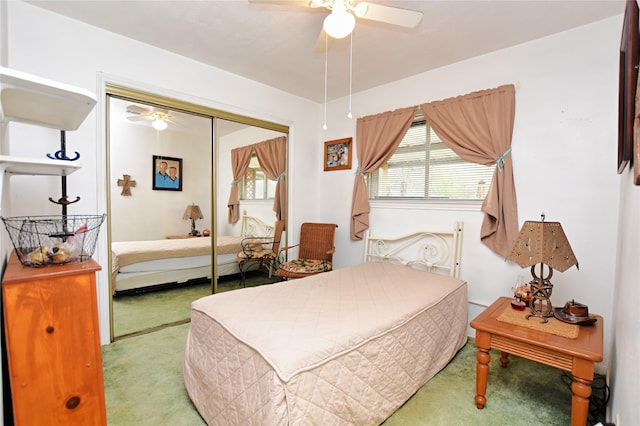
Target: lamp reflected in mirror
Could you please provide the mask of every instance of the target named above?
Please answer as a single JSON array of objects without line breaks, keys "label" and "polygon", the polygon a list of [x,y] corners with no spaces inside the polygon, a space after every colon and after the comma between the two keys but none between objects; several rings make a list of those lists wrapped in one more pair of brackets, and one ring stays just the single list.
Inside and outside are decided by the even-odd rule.
[{"label": "lamp reflected in mirror", "polygon": [[203,215],[199,206],[194,204],[187,206],[183,215],[183,220],[191,220],[191,231],[189,235],[194,236],[198,236],[201,234],[196,230],[196,226],[195,221],[201,219],[203,219]]}]

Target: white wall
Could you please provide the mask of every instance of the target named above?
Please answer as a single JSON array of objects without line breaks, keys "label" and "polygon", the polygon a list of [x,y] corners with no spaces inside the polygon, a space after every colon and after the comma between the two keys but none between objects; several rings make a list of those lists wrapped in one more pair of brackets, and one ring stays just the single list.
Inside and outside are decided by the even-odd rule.
[{"label": "white wall", "polygon": [[[588,304],[590,310],[605,317],[605,348],[611,342],[612,303],[616,249],[618,192],[617,159],[617,96],[618,57],[622,16],[465,61],[353,95],[353,115],[359,117],[512,83],[516,85],[516,111],[512,153],[518,202],[520,226],[525,220],[539,220],[541,211],[546,213],[546,220],[561,222],[581,267],[554,274],[552,302],[559,306],[572,299]],[[470,300],[486,305],[500,296],[510,296],[518,275],[529,276],[529,271],[507,262],[487,249],[478,239],[482,216],[478,206],[465,209],[433,208],[416,203],[393,207],[387,204],[371,206],[371,229],[380,234],[391,234],[419,228],[450,229],[455,219],[465,222],[461,276],[468,281]],[[352,170],[324,172],[320,175],[319,195],[322,202],[321,218],[338,222],[336,267],[342,267],[361,262],[363,243],[349,240],[349,216],[354,173],[357,166],[355,155]],[[355,136],[356,119],[346,119],[348,98],[329,103],[328,131],[321,137],[326,140]],[[470,316],[474,317],[481,308],[471,305]],[[315,150],[322,151],[319,143]]]},{"label": "white wall", "polygon": [[[164,131],[156,131],[149,123],[129,122],[124,112],[130,102],[112,99],[111,105],[109,141],[111,182],[110,207],[111,215],[110,220],[112,241],[158,240],[170,235],[185,235],[191,231],[191,220],[183,220],[183,214],[188,204],[197,204],[203,214],[203,220],[196,220],[196,229],[201,231],[212,226],[211,203],[212,119],[203,117],[190,117],[191,122],[196,121],[201,124],[192,126],[202,131],[193,132],[183,127],[182,122],[173,121]],[[154,155],[182,159],[182,191],[153,190],[153,176],[152,159]],[[122,189],[116,182],[128,173],[137,185],[131,189],[131,196],[122,195]]]},{"label": "white wall", "polygon": [[638,253],[640,253],[640,223],[637,218],[640,207],[640,186],[633,185],[633,173],[629,167],[623,173],[620,183],[621,202],[620,207],[617,270],[615,286],[615,297],[613,310],[617,315],[612,319],[611,362],[610,376],[612,400],[610,406],[611,420],[618,425],[632,425],[640,423],[640,408],[637,403],[637,397],[640,393],[640,369],[638,359],[640,352],[640,340],[638,336],[640,328],[640,288],[638,284],[638,276],[640,276],[640,265]]}]

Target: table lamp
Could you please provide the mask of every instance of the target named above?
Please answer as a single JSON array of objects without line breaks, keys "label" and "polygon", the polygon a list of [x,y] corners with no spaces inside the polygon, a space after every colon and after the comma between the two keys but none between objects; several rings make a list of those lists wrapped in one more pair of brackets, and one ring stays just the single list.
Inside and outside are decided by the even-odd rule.
[{"label": "table lamp", "polygon": [[[560,223],[556,222],[544,222],[545,216],[542,212],[541,222],[526,221],[523,225],[511,253],[506,259],[516,263],[522,267],[531,267],[532,280],[530,284],[532,295],[529,305],[532,313],[525,318],[536,317],[541,318],[543,323],[548,322],[547,318],[553,316],[553,309],[550,299],[553,286],[550,280],[554,269],[563,272],[574,265],[579,269],[578,263]],[[539,275],[536,274],[536,265],[539,265]],[[548,270],[545,276],[545,265]]]},{"label": "table lamp", "polygon": [[188,205],[183,215],[184,220],[191,219],[191,231],[189,235],[194,236],[198,236],[200,232],[196,231],[195,220],[199,219],[203,219],[203,215],[198,205],[192,204],[193,205]]}]

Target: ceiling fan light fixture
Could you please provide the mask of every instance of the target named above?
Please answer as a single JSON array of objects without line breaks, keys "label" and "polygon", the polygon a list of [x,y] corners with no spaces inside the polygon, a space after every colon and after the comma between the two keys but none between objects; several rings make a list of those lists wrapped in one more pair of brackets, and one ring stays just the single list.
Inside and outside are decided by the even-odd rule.
[{"label": "ceiling fan light fixture", "polygon": [[156,130],[160,131],[165,130],[168,126],[167,122],[160,118],[157,117],[153,120],[152,125]]},{"label": "ceiling fan light fixture", "polygon": [[350,13],[346,9],[343,1],[339,0],[334,3],[331,14],[326,17],[323,24],[323,27],[326,33],[333,38],[340,39],[345,37],[351,33],[355,26],[355,17]]}]

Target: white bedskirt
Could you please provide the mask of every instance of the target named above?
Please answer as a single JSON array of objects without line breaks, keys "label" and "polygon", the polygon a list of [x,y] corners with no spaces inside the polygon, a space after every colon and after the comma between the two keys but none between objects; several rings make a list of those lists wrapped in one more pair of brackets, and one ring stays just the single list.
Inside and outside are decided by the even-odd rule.
[{"label": "white bedskirt", "polygon": [[464,281],[388,263],[372,262],[303,279],[212,295],[193,302],[191,323],[183,361],[183,374],[188,393],[203,418],[211,425],[379,424],[402,405],[418,389],[445,366],[466,341],[467,309],[467,287]]}]

